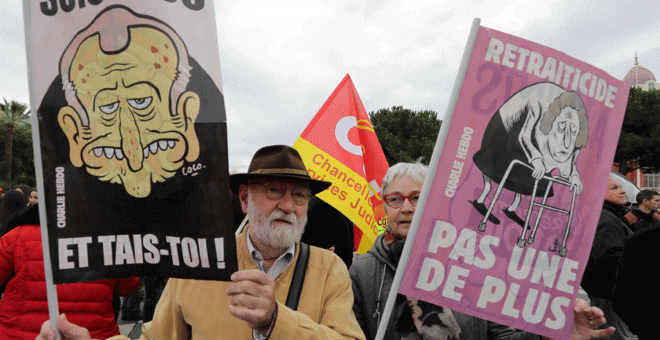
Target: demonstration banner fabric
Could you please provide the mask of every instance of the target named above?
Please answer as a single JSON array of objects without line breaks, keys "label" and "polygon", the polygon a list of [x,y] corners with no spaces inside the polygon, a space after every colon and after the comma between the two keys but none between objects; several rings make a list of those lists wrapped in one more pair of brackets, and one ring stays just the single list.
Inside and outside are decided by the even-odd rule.
[{"label": "demonstration banner fabric", "polygon": [[372,246],[376,236],[383,232],[387,222],[381,195],[382,180],[389,166],[365,109],[348,73],[324,104],[293,146],[300,154],[312,178],[332,182],[332,186],[317,196],[335,208],[355,223],[355,248],[360,253],[365,253]]},{"label": "demonstration banner fabric", "polygon": [[573,305],[589,255],[626,107],[629,86],[592,66],[544,46],[480,26],[445,141],[435,147],[441,149],[436,172],[426,179],[432,181],[399,293],[479,317],[557,339],[569,339],[573,320]]},{"label": "demonstration banner fabric", "polygon": [[26,24],[31,102],[38,118],[39,138],[35,140],[35,156],[41,165],[48,227],[50,256],[55,284],[159,273],[160,276],[214,280],[228,280],[237,267],[228,175],[226,118],[223,98],[213,2],[209,1],[87,1],[25,1]]}]

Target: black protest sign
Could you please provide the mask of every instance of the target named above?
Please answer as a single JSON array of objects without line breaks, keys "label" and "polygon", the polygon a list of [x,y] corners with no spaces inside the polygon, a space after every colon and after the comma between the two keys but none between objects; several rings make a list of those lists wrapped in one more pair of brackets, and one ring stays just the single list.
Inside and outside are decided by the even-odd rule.
[{"label": "black protest sign", "polygon": [[237,269],[235,243],[228,177],[226,118],[222,90],[213,5],[199,0],[192,9],[187,1],[176,3],[157,1],[118,1],[87,1],[86,6],[66,8],[44,2],[29,4],[28,55],[31,72],[31,101],[37,112],[41,161],[51,260],[55,283],[61,283],[140,275],[158,272],[162,276],[201,279],[226,280]]}]

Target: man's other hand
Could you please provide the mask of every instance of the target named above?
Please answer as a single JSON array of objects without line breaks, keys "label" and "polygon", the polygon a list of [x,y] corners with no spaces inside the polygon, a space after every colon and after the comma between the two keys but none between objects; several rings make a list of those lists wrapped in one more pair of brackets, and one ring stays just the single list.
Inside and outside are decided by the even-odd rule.
[{"label": "man's other hand", "polygon": [[260,270],[242,270],[234,273],[231,277],[233,282],[227,290],[227,295],[231,297],[231,303],[229,309],[231,315],[247,322],[251,328],[263,334],[268,330],[277,305],[274,296],[274,281],[267,274]]},{"label": "man's other hand", "polygon": [[[73,324],[69,322],[64,314],[61,314],[58,318],[57,324],[58,328],[63,340],[90,340],[91,338],[88,330],[82,327]],[[52,340],[56,339],[56,335],[55,331],[51,328],[50,321],[45,321],[42,325],[39,335],[34,340]]]},{"label": "man's other hand", "polygon": [[609,327],[605,329],[594,329],[605,324],[606,322],[603,311],[596,307],[589,307],[587,302],[581,299],[576,299],[574,310],[575,314],[574,327],[573,325],[571,340],[579,340],[597,338],[608,336],[613,334],[616,329],[613,327]]}]

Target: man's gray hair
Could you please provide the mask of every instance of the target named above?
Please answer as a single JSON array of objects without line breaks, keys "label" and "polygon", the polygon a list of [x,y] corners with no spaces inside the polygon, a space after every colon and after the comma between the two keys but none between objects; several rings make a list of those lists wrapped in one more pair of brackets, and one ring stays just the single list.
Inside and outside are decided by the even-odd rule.
[{"label": "man's gray hair", "polygon": [[386,174],[383,179],[382,186],[382,195],[385,195],[390,184],[396,179],[400,177],[407,177],[417,182],[423,183],[429,168],[425,165],[418,162],[416,163],[399,163],[389,168]]}]

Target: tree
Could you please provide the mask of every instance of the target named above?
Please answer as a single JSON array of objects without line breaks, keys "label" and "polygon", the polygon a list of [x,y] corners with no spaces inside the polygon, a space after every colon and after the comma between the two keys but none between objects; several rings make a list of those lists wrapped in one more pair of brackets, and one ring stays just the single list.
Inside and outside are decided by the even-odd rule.
[{"label": "tree", "polygon": [[31,124],[27,123],[19,126],[14,129],[13,144],[12,175],[12,179],[14,187],[21,185],[27,185],[34,188],[36,186],[36,182],[33,145],[32,138]]},{"label": "tree", "polygon": [[421,111],[412,111],[401,106],[395,106],[390,109],[381,109],[376,112],[370,112],[369,115],[377,136],[383,149],[384,154],[389,164],[393,165],[400,162],[416,162],[421,156],[424,162],[428,164],[432,155],[441,124],[436,112],[427,110]]},{"label": "tree", "polygon": [[[21,185],[27,185],[31,187],[36,187],[36,182],[33,145],[32,138],[31,124],[23,124],[14,128],[12,152],[13,153],[11,175],[12,183],[5,182],[4,178],[0,178],[0,187],[6,191]],[[4,150],[6,145],[7,134],[0,134],[0,150]],[[7,125],[0,123],[0,131],[6,131]],[[0,161],[0,174],[4,173],[3,163]]]},{"label": "tree", "polygon": [[7,125],[7,136],[4,155],[3,158],[3,168],[6,182],[11,184],[11,177],[13,154],[13,142],[14,128],[28,122],[30,118],[29,114],[28,105],[13,100],[9,102],[4,97],[4,103],[0,103],[0,122],[1,122]]},{"label": "tree", "polygon": [[644,91],[638,88],[631,88],[625,115],[617,148],[615,155],[614,161],[619,164],[619,172],[626,174],[641,168],[652,171],[656,171],[660,170],[660,91],[656,90]]}]

